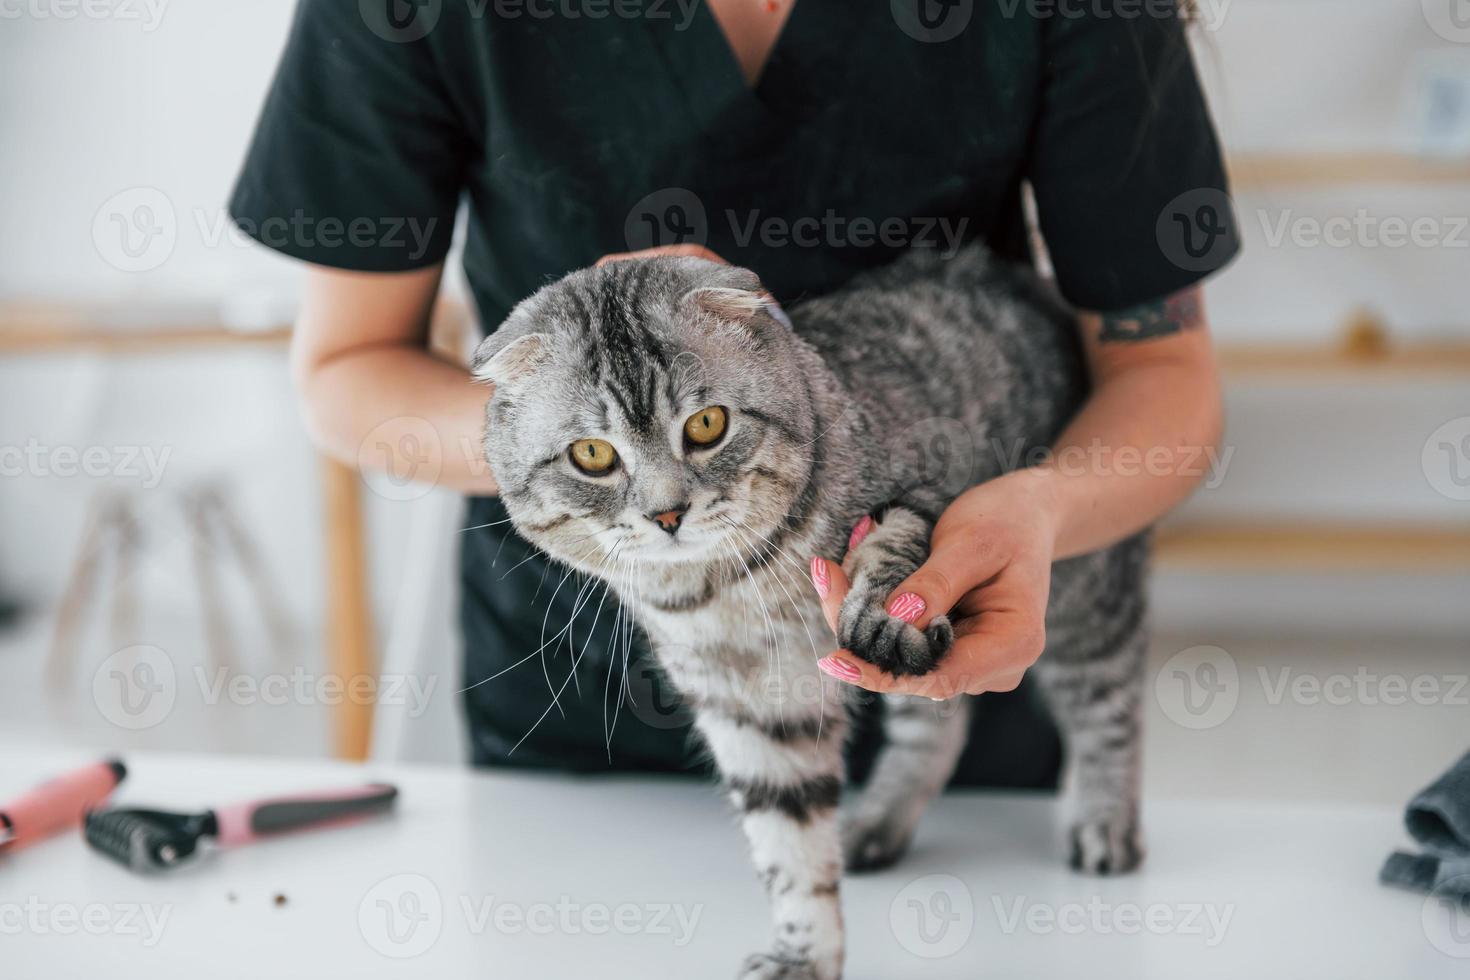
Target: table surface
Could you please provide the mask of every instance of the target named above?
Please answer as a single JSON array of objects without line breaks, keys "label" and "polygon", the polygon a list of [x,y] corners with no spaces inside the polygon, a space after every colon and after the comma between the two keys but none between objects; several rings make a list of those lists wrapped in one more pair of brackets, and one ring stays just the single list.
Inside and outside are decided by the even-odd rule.
[{"label": "table surface", "polygon": [[[0,973],[10,980],[97,976],[132,978],[559,978],[733,977],[744,955],[765,946],[767,908],[725,801],[699,780],[478,773],[451,769],[138,753],[128,759],[131,773],[116,803],[194,810],[255,796],[386,778],[402,788],[398,813],[375,821],[209,853],[190,867],[142,878],[94,854],[72,832],[0,858]],[[1151,853],[1144,871],[1113,880],[1071,874],[1061,865],[1061,808],[1048,796],[956,792],[930,809],[910,857],[890,871],[848,879],[843,898],[849,933],[847,978],[1231,978],[1422,979],[1466,976],[1470,965],[1470,918],[1413,894],[1382,888],[1374,878],[1385,853],[1405,840],[1395,809],[1149,800],[1145,810]],[[0,800],[89,756],[10,747],[0,754]]]}]

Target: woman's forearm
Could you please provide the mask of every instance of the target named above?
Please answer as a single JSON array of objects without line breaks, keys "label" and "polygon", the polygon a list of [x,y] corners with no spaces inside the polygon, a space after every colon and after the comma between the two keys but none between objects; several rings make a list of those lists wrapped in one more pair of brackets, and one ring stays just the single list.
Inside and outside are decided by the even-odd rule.
[{"label": "woman's forearm", "polygon": [[354,348],[315,366],[299,383],[307,424],[315,441],[330,454],[361,469],[387,471],[397,480],[431,483],[482,496],[497,491],[481,450],[485,405],[492,391],[487,385],[474,382],[464,368],[445,362],[417,346],[389,344],[383,346]]},{"label": "woman's forearm", "polygon": [[1164,301],[1113,315],[1083,314],[1081,323],[1095,380],[1092,397],[1055,443],[1051,457],[1032,474],[1051,506],[1056,528],[1056,557],[1064,558],[1105,547],[1152,524],[1187,497],[1218,463],[1222,418],[1218,377],[1196,289]]},{"label": "woman's forearm", "polygon": [[389,472],[396,481],[436,484],[475,494],[493,494],[497,487],[483,459],[481,440],[490,386],[473,382],[466,370],[429,352],[429,324],[442,273],[439,266],[403,273],[362,273],[311,266],[306,276],[301,309],[291,347],[292,372],[308,429],[319,446],[332,455],[359,468]]}]

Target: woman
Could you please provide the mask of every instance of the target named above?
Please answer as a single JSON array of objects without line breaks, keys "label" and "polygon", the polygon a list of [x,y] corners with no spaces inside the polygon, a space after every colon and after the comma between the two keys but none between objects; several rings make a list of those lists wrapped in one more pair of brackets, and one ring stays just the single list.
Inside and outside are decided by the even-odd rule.
[{"label": "woman", "polygon": [[[912,247],[951,247],[978,235],[1011,259],[1029,260],[1020,188],[1029,183],[1059,286],[1075,307],[1095,389],[1048,459],[969,491],[949,508],[934,533],[932,558],[899,590],[920,621],[949,608],[981,620],[934,676],[900,681],[839,652],[822,662],[828,674],[875,692],[985,693],[956,781],[997,785],[1054,786],[1059,757],[1056,733],[1021,681],[1042,650],[1050,563],[1106,545],[1151,524],[1186,496],[1204,473],[1192,462],[1220,436],[1219,392],[1197,284],[1235,253],[1219,151],[1172,3],[833,4],[830,0],[754,0],[480,3],[467,0],[303,0],[230,210],[239,223],[274,248],[311,263],[291,358],[312,434],[327,450],[354,461],[363,440],[416,455],[393,468],[423,467],[471,495],[463,559],[466,702],[476,763],[679,771],[698,764],[646,661],[630,665],[626,701],[605,657],[588,656],[576,675],[577,691],[536,726],[552,697],[547,677],[533,664],[508,669],[543,644],[543,626],[573,617],[573,596],[508,528],[477,448],[488,394],[461,369],[426,352],[426,327],[460,201],[468,202],[464,268],[487,330],[544,281],[595,261],[651,247],[698,252],[752,268],[782,302],[821,292]],[[573,633],[601,652],[612,617],[593,617],[588,603]],[[852,762],[860,777],[870,745],[858,737]],[[426,420],[438,439],[406,438]]]}]

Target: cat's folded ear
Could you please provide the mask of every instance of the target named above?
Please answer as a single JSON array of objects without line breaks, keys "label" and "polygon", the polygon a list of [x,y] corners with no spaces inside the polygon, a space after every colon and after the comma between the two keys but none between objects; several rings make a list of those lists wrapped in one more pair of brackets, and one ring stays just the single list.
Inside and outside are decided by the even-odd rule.
[{"label": "cat's folded ear", "polygon": [[692,289],[684,296],[684,302],[692,305],[701,312],[734,324],[749,324],[762,314],[766,314],[789,328],[790,322],[779,306],[754,273],[739,267],[723,266],[710,282]]},{"label": "cat's folded ear", "polygon": [[480,343],[472,360],[472,373],[476,380],[493,383],[499,391],[511,391],[528,379],[549,356],[548,335],[537,332],[526,332],[526,328],[516,329],[509,322]]}]

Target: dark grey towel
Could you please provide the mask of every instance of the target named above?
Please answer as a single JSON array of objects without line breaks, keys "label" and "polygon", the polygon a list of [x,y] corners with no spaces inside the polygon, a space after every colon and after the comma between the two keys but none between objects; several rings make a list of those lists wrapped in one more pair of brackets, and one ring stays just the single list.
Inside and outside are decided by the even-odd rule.
[{"label": "dark grey towel", "polygon": [[1395,850],[1387,859],[1380,872],[1379,883],[1426,894],[1432,893],[1470,907],[1470,858],[1452,859],[1426,854],[1417,855]]},{"label": "dark grey towel", "polygon": [[1412,799],[1406,809],[1405,822],[1408,833],[1424,848],[1424,853],[1416,855],[1398,851],[1390,855],[1380,872],[1379,879],[1381,883],[1470,903],[1470,752],[1466,754],[1442,776]]}]

